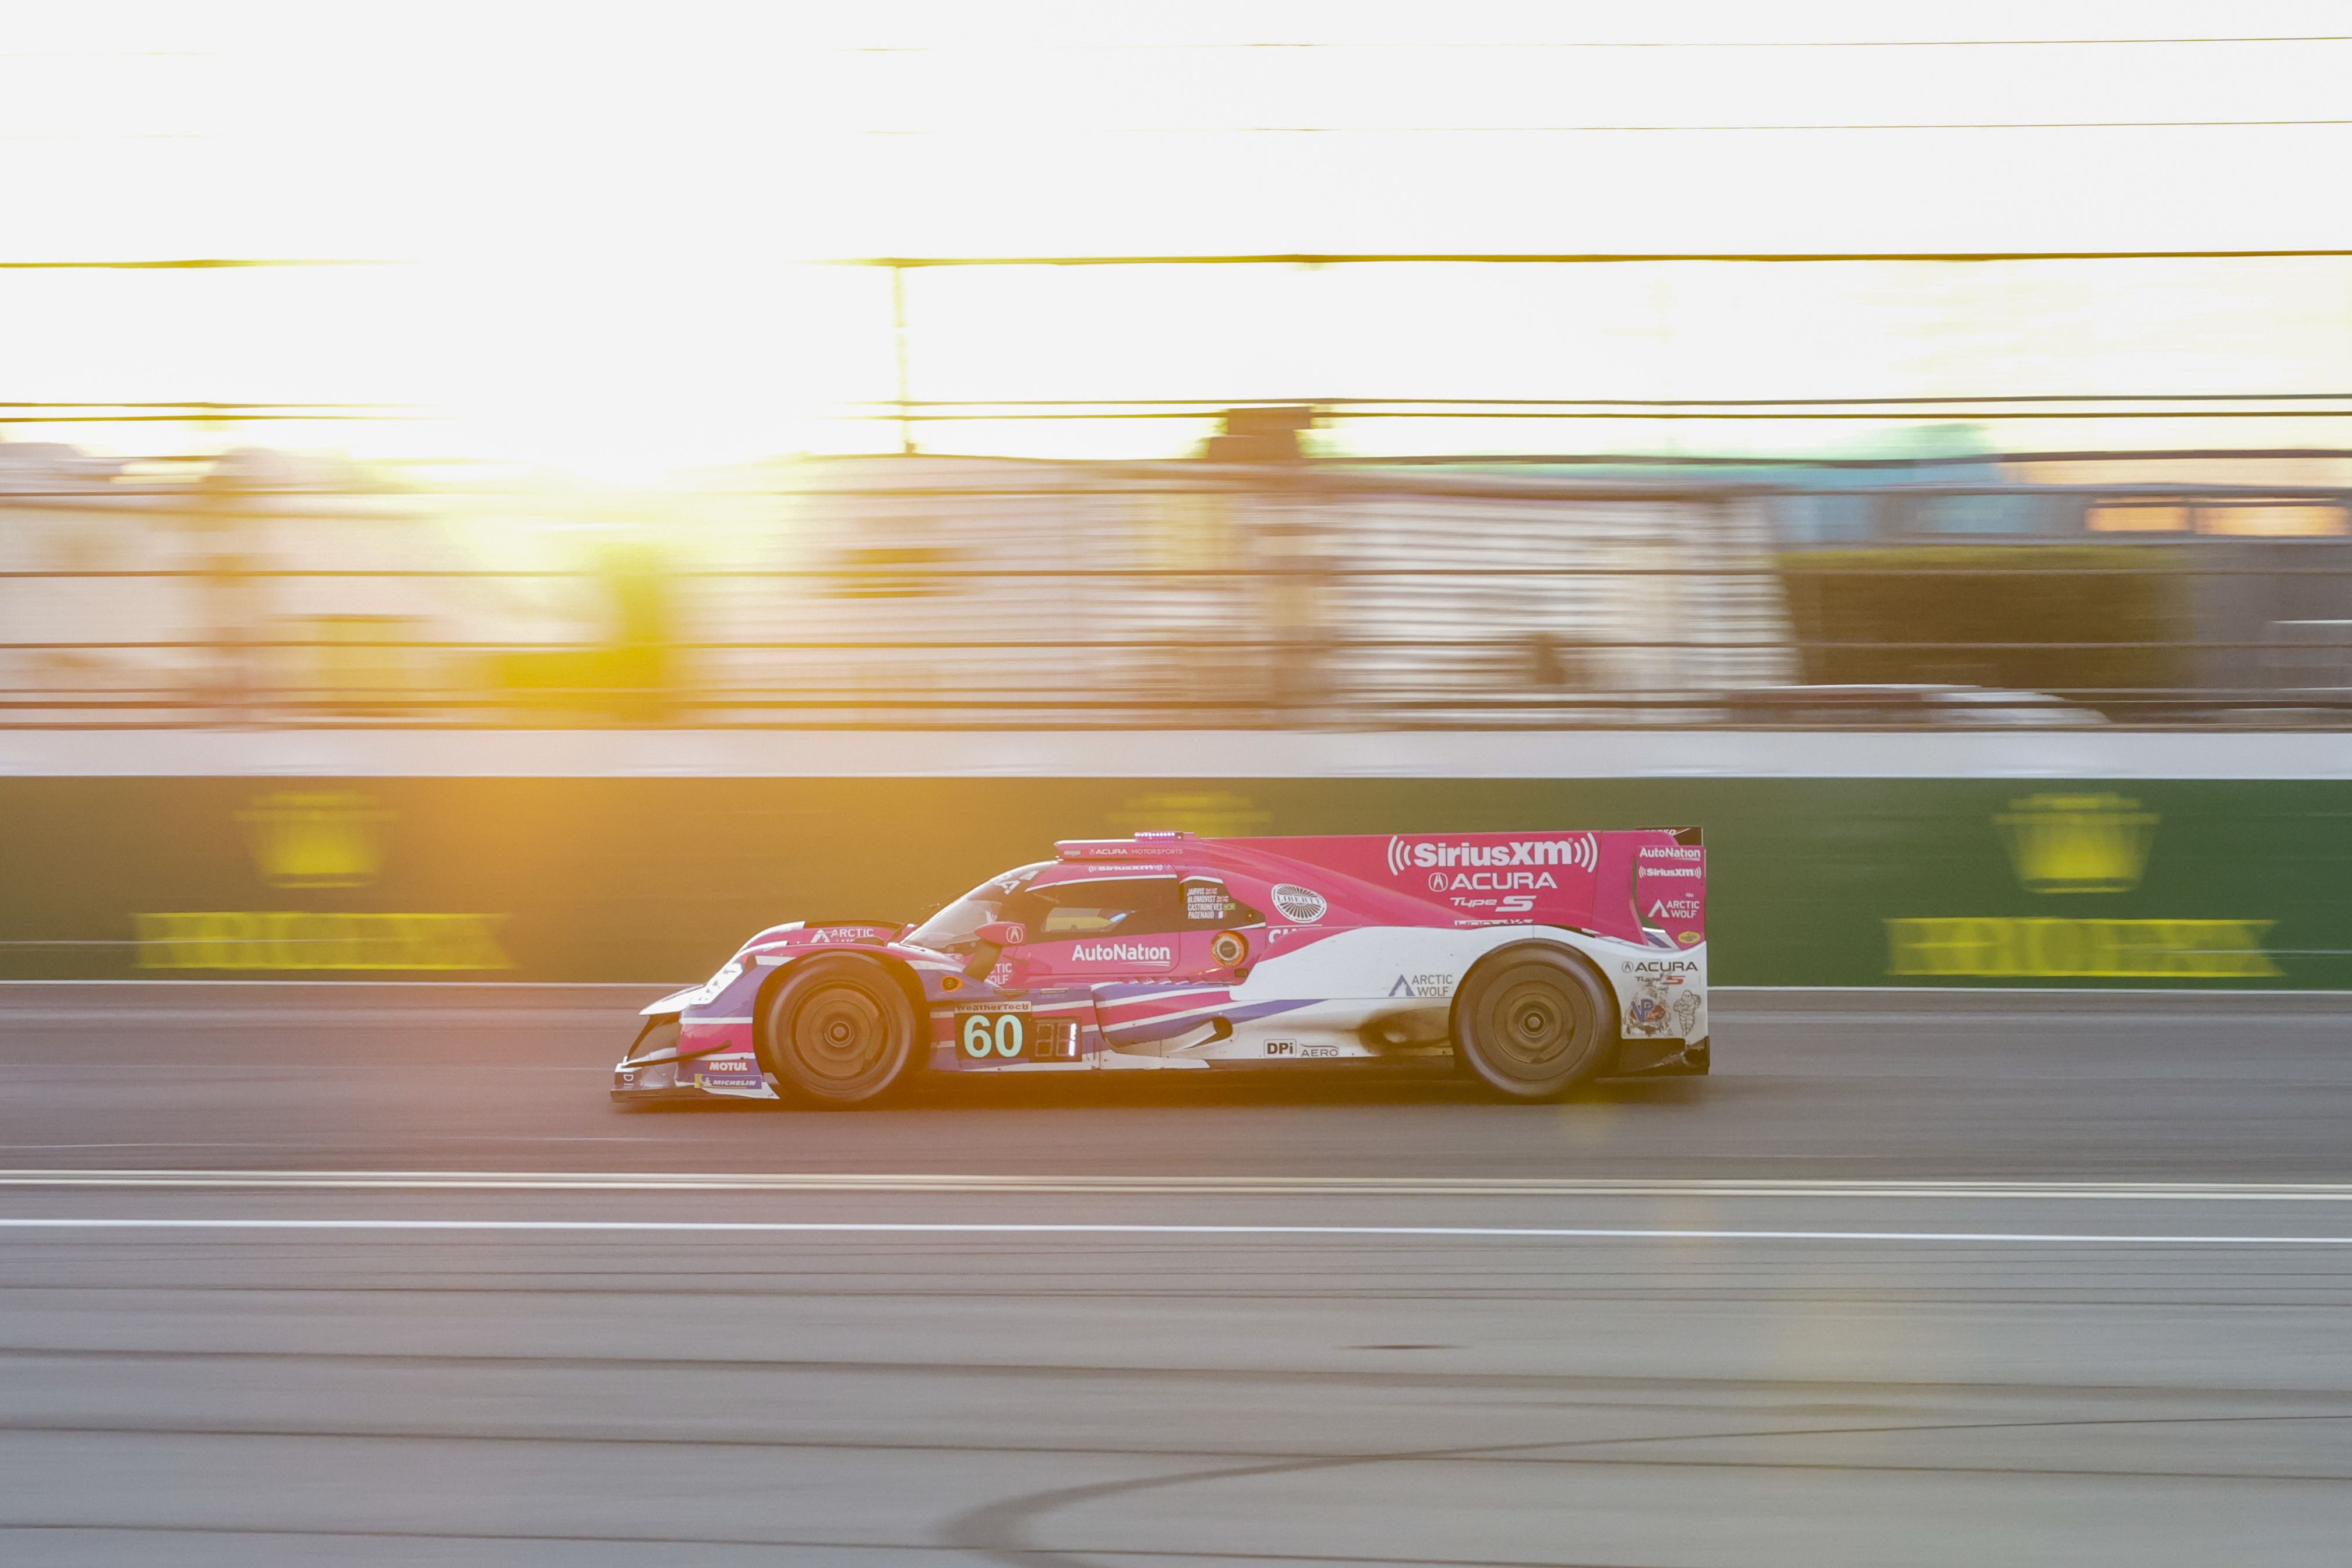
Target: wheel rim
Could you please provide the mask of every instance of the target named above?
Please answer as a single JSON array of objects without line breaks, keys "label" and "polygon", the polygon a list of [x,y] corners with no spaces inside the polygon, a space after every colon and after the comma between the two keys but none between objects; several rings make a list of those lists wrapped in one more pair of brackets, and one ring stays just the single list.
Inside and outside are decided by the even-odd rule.
[{"label": "wheel rim", "polygon": [[861,988],[846,984],[829,985],[807,997],[794,1013],[790,1034],[793,1057],[812,1079],[829,1085],[850,1085],[882,1065],[888,1049],[890,1031],[880,1002]]},{"label": "wheel rim", "polygon": [[1477,1031],[1480,1054],[1493,1071],[1517,1082],[1543,1085],[1570,1074],[1590,1052],[1598,1024],[1590,1007],[1549,965],[1519,969],[1498,975],[1479,1013],[1482,1027]]},{"label": "wheel rim", "polygon": [[1539,982],[1528,982],[1509,988],[1498,1001],[1498,1045],[1514,1064],[1538,1069],[1555,1063],[1572,1045],[1576,1032],[1563,998],[1553,988]]}]

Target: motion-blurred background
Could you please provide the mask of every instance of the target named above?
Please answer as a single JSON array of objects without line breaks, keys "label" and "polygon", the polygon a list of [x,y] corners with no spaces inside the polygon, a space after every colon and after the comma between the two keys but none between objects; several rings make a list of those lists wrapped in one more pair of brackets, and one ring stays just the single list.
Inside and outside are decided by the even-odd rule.
[{"label": "motion-blurred background", "polygon": [[[0,1559],[11,1568],[846,1568],[1086,1563],[1349,1568],[2340,1568],[2352,1531],[2352,8],[2340,0],[1883,0],[698,3],[0,0]],[[750,1100],[625,1114],[606,1093],[646,1007],[776,921],[907,920],[1064,839],[1136,832],[1428,834],[1696,827],[1706,845],[1708,1076],[1599,1082],[1558,1103],[1503,1103],[1441,1070],[925,1075],[899,1102],[839,1116]]]},{"label": "motion-blurred background", "polygon": [[1063,834],[1167,825],[1273,831],[1703,819],[1724,867],[1723,978],[1758,982],[2069,978],[2334,984],[2352,938],[2327,922],[2328,882],[2352,846],[2309,787],[2340,773],[2352,687],[2352,252],[2333,177],[2352,151],[2340,7],[2186,5],[1522,7],[667,7],[22,5],[0,50],[0,679],[12,884],[0,966],[19,974],[412,969],[634,980],[700,970],[739,925],[791,912],[906,913]]}]

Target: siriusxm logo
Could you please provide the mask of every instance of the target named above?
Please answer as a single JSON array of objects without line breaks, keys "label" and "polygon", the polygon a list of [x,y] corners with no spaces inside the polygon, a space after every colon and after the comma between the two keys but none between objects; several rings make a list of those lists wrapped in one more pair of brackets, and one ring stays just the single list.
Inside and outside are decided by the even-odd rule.
[{"label": "siriusxm logo", "polygon": [[1392,837],[1387,848],[1387,863],[1391,875],[1402,875],[1409,868],[1569,866],[1591,871],[1597,863],[1597,840],[1590,833],[1553,838],[1515,840],[1484,843],[1468,841],[1412,840]]},{"label": "siriusxm logo", "polygon": [[1080,962],[1112,962],[1170,964],[1173,960],[1172,947],[1141,943],[1103,942],[1074,944],[1072,957]]}]

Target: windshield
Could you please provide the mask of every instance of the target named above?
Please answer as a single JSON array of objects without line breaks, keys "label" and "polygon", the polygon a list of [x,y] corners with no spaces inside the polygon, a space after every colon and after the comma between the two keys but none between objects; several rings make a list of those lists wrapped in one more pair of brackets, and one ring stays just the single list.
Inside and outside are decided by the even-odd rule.
[{"label": "windshield", "polygon": [[908,944],[939,951],[971,942],[980,927],[998,919],[1006,900],[1033,879],[1050,863],[1043,862],[1025,866],[993,878],[932,914],[902,940]]}]

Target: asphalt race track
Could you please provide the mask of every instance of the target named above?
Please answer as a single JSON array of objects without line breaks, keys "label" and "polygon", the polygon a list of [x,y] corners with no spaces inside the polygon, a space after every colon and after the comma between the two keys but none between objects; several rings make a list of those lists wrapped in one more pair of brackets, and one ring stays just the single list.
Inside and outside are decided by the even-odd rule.
[{"label": "asphalt race track", "polygon": [[941,1084],[884,1113],[616,1112],[602,1098],[635,992],[21,985],[0,992],[0,1563],[45,1565],[723,1564],[1484,1565],[2341,1564],[2352,1548],[2352,1005],[2316,998],[1720,997],[1715,1079],[1599,1088],[1560,1107],[1497,1106],[1448,1080],[1126,1079]]},{"label": "asphalt race track", "polygon": [[19,984],[0,985],[0,1163],[20,1167],[885,1173],[1518,1177],[1620,1176],[2352,1181],[2352,996],[2140,995],[2085,1000],[2000,994],[1717,996],[1717,1077],[1605,1085],[1564,1106],[1502,1106],[1444,1077],[1412,1079],[1181,1072],[947,1081],[898,1110],[843,1115],[782,1113],[764,1106],[616,1114],[604,1091],[650,988]]}]

